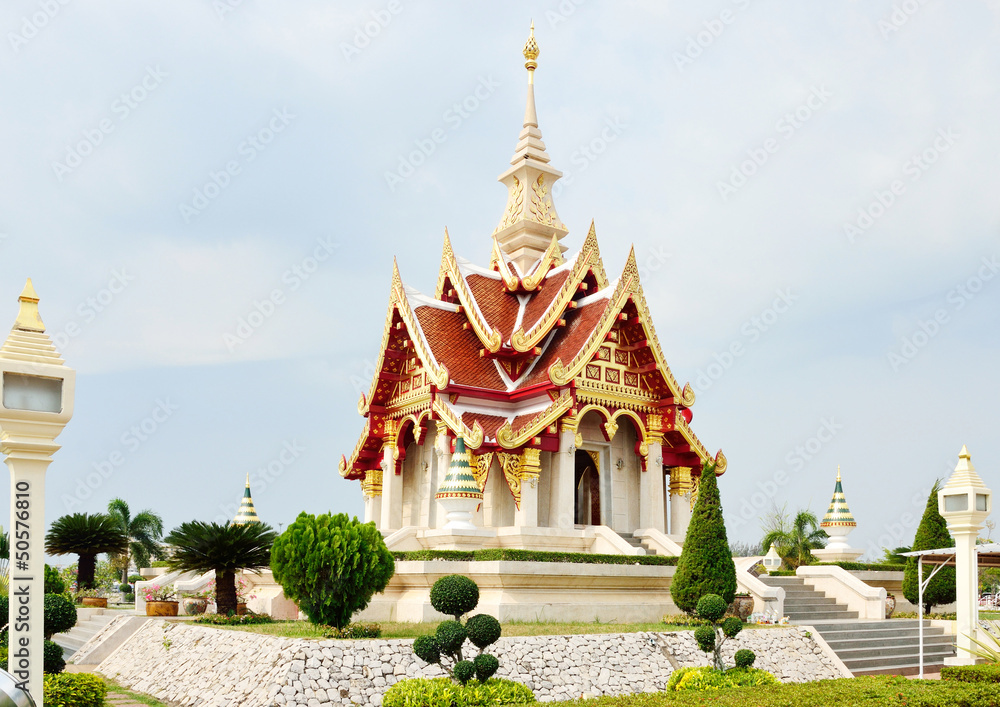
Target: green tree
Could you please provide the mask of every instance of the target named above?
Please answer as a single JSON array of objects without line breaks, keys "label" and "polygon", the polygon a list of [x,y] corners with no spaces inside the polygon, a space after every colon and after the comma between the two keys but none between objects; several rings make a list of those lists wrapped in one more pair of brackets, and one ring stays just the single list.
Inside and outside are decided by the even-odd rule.
[{"label": "green tree", "polygon": [[79,589],[94,587],[94,578],[97,556],[102,553],[119,554],[127,549],[127,539],[115,520],[104,514],[94,514],[78,513],[60,517],[51,526],[45,538],[45,551],[52,555],[78,554],[78,571],[77,580]]},{"label": "green tree", "polygon": [[257,571],[269,566],[271,547],[277,534],[268,525],[260,522],[235,525],[228,522],[224,525],[194,521],[181,524],[164,538],[164,542],[173,549],[166,561],[171,570],[190,571],[202,573],[215,570],[217,612],[221,615],[235,613],[237,609],[237,597],[235,581],[236,572],[246,569]]},{"label": "green tree", "polygon": [[778,553],[789,567],[793,569],[806,564],[810,564],[813,558],[810,550],[823,548],[829,535],[819,527],[819,522],[815,514],[807,510],[801,510],[795,516],[793,520],[789,523],[782,513],[777,522],[777,526],[770,529],[765,535],[761,543],[762,547],[769,549],[773,543]]},{"label": "green tree", "polygon": [[716,594],[722,597],[727,605],[732,603],[736,592],[736,571],[729,547],[715,471],[714,463],[706,462],[702,469],[697,498],[675,574],[670,589],[675,604],[688,614],[694,614],[699,599],[708,594]]},{"label": "green tree", "polygon": [[129,506],[123,499],[116,498],[108,503],[108,515],[114,519],[128,539],[128,549],[122,554],[124,567],[121,574],[121,583],[127,582],[128,570],[131,563],[135,562],[137,568],[148,567],[151,558],[163,559],[164,555],[159,543],[164,531],[162,518],[150,509],[144,509],[132,517]]},{"label": "green tree", "polygon": [[895,564],[905,564],[909,558],[902,556],[902,553],[910,552],[912,548],[904,546],[900,546],[892,549],[883,548],[883,556],[882,560],[884,563]]},{"label": "green tree", "polygon": [[276,581],[282,585],[286,597],[294,600],[313,623],[331,625],[341,629],[347,625],[355,612],[366,607],[375,593],[383,591],[394,573],[394,561],[374,523],[363,523],[344,514],[316,516],[302,512],[275,542],[271,554],[271,567]]},{"label": "green tree", "polygon": [[[916,532],[911,551],[954,547],[955,543],[947,529],[947,525],[938,508],[938,493],[941,483],[939,478],[932,486],[924,513]],[[930,613],[934,605],[952,603],[956,600],[955,567],[943,567],[931,579],[923,594],[925,613]],[[917,558],[907,558],[902,588],[904,597],[915,606],[919,599]],[[932,570],[928,567],[924,567],[925,581]]]}]

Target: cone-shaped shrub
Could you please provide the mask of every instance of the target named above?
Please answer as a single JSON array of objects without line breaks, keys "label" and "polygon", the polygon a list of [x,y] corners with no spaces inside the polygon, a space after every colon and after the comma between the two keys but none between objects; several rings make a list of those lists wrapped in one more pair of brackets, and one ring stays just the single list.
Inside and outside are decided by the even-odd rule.
[{"label": "cone-shaped shrub", "polygon": [[[954,547],[955,543],[947,529],[947,525],[938,508],[938,492],[940,488],[940,479],[932,487],[923,516],[917,530],[911,551]],[[930,581],[923,595],[925,613],[930,613],[933,605],[953,603],[956,598],[955,567],[942,567]],[[904,596],[910,603],[916,605],[918,601],[918,577],[917,558],[907,558],[902,587]],[[933,568],[924,565],[924,579],[926,580]]]},{"label": "cone-shaped shrub", "polygon": [[702,470],[697,499],[685,539],[684,545],[670,589],[675,604],[688,614],[694,614],[699,598],[709,594],[716,594],[722,597],[727,606],[732,603],[736,592],[736,570],[730,552],[716,477],[714,464],[706,462]]}]

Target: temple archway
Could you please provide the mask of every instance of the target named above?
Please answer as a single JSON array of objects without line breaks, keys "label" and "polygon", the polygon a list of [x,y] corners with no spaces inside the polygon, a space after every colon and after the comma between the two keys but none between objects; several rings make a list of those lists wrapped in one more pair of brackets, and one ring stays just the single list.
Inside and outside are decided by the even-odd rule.
[{"label": "temple archway", "polygon": [[598,465],[592,455],[584,450],[577,450],[575,454],[575,512],[574,521],[576,525],[601,525],[600,475]]}]

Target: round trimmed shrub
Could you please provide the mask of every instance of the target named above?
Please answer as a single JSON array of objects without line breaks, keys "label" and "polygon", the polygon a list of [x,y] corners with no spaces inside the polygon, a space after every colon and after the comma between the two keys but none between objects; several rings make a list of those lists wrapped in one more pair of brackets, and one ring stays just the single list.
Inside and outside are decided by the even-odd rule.
[{"label": "round trimmed shrub", "polygon": [[475,676],[476,670],[474,663],[471,661],[465,660],[459,662],[454,666],[453,673],[456,679],[464,686]]},{"label": "round trimmed shrub", "polygon": [[500,637],[502,630],[501,626],[498,620],[492,616],[485,614],[478,614],[468,619],[465,625],[469,640],[480,649],[482,649],[492,644]]},{"label": "round trimmed shrub", "polygon": [[696,628],[694,632],[695,638],[700,649],[705,652],[712,652],[715,647],[716,635],[714,627],[704,625]]},{"label": "round trimmed shrub", "polygon": [[467,633],[465,627],[458,621],[444,621],[437,627],[435,638],[440,650],[445,653],[454,653],[459,650],[467,637]]},{"label": "round trimmed shrub", "polygon": [[45,564],[44,569],[44,594],[61,594],[66,591],[66,586],[57,569]]},{"label": "round trimmed shrub", "polygon": [[74,604],[62,594],[46,594],[44,598],[44,634],[46,639],[50,638],[53,634],[67,631],[75,626],[77,621],[77,613]]},{"label": "round trimmed shrub", "polygon": [[716,594],[707,594],[698,600],[695,611],[698,617],[714,623],[727,612],[728,605],[723,598]]},{"label": "round trimmed shrub", "polygon": [[756,658],[754,651],[747,649],[741,649],[735,652],[734,658],[735,666],[738,668],[751,668]]},{"label": "round trimmed shrub", "polygon": [[414,653],[423,661],[432,664],[439,662],[440,658],[440,648],[435,638],[431,636],[420,636],[414,641],[413,648]]},{"label": "round trimmed shrub", "polygon": [[72,705],[76,707],[102,707],[106,704],[107,688],[105,682],[100,676],[90,673],[62,673],[45,675],[43,681],[44,704],[57,705]]},{"label": "round trimmed shrub", "polygon": [[475,667],[477,680],[482,683],[486,681],[495,674],[499,667],[499,661],[495,656],[483,653],[476,657],[473,662]]},{"label": "round trimmed shrub", "polygon": [[462,575],[450,575],[438,579],[434,584],[430,592],[430,600],[433,607],[442,614],[451,615],[458,619],[464,614],[472,610],[477,606],[479,598],[479,589],[474,581]]},{"label": "round trimmed shrub", "polygon": [[725,619],[722,624],[722,629],[725,636],[729,638],[733,638],[740,633],[743,627],[743,621],[738,617],[733,616]]},{"label": "round trimmed shrub", "polygon": [[65,667],[65,661],[63,655],[63,648],[57,644],[49,640],[45,640],[43,646],[43,673],[61,673]]},{"label": "round trimmed shrub", "polygon": [[271,567],[275,580],[282,585],[286,597],[296,602],[313,624],[329,625],[341,629],[348,625],[354,613],[365,608],[375,593],[384,591],[395,570],[393,558],[374,523],[363,523],[344,514],[324,514],[316,516],[303,512],[274,542],[271,549]]}]

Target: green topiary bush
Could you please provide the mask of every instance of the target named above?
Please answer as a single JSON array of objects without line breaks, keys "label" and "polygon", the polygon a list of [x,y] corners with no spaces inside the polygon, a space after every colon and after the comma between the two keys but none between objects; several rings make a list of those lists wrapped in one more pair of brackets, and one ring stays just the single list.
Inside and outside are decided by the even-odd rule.
[{"label": "green topiary bush", "polygon": [[107,688],[103,680],[100,676],[89,673],[63,673],[59,674],[45,675],[43,687],[44,703],[47,707],[103,707],[107,694]]},{"label": "green topiary bush", "polygon": [[[458,575],[450,575],[438,579],[431,588],[430,596],[433,607],[441,613],[453,615],[456,619],[442,622],[437,628],[434,636],[421,636],[414,641],[413,648],[415,655],[425,662],[440,665],[453,679],[463,686],[477,685],[482,694],[474,699],[486,698],[486,702],[465,701],[472,698],[464,692],[460,695],[442,691],[438,682],[430,681],[416,683],[412,680],[402,681],[410,684],[404,695],[400,687],[400,703],[412,707],[425,704],[439,704],[451,707],[450,699],[454,698],[456,705],[491,704],[505,704],[493,700],[492,692],[507,682],[490,679],[499,668],[499,661],[495,656],[484,653],[484,649],[499,640],[503,629],[495,617],[484,614],[473,615],[463,626],[460,617],[474,609],[478,603],[479,593],[478,586],[469,578]],[[411,701],[410,688],[418,683],[433,692],[428,703],[422,699]],[[472,661],[463,656],[463,646],[467,638],[480,650]],[[382,706],[390,706],[389,696],[387,692]],[[532,691],[523,688],[530,696]]]},{"label": "green topiary bush", "polygon": [[44,598],[44,634],[46,639],[51,638],[52,634],[68,631],[77,624],[77,612],[74,604],[61,594],[46,594]]},{"label": "green topiary bush", "polygon": [[499,667],[499,661],[495,656],[483,653],[475,658],[474,663],[477,678],[479,682],[484,683],[495,674]]},{"label": "green topiary bush", "polygon": [[731,616],[724,619],[722,623],[722,630],[725,636],[729,638],[733,638],[740,633],[743,627],[743,622],[739,617]]},{"label": "green topiary bush", "polygon": [[726,670],[722,657],[721,650],[723,643],[739,634],[743,626],[742,620],[735,616],[727,617],[720,625],[719,620],[726,612],[728,605],[719,595],[708,594],[697,601],[696,612],[699,617],[712,623],[699,626],[693,631],[700,650],[713,654],[713,665],[715,670],[722,672]]},{"label": "green topiary bush", "polygon": [[472,680],[464,685],[457,684],[446,678],[415,678],[400,681],[388,689],[383,697],[382,707],[475,707],[499,705],[528,704],[535,702],[534,694],[526,686],[509,680],[494,678],[484,682]]},{"label": "green topiary bush", "polygon": [[304,512],[274,541],[271,552],[271,567],[276,581],[283,586],[285,596],[296,602],[313,623],[330,625],[339,628],[347,626],[354,613],[365,608],[375,593],[383,591],[394,573],[394,561],[374,523],[362,523],[343,514],[315,516]]},{"label": "green topiary bush", "polygon": [[[936,480],[931,490],[924,512],[911,547],[911,551],[953,547],[955,543],[947,529],[947,524],[938,508],[938,491],[940,487],[940,480]],[[924,606],[924,613],[928,615],[935,604],[948,604],[954,602],[956,597],[956,576],[954,567],[941,567],[930,581],[923,594]],[[919,599],[917,558],[907,558],[902,587],[904,597],[912,604],[916,605]],[[925,582],[929,573],[925,567]]]},{"label": "green topiary bush", "polygon": [[715,594],[707,594],[697,601],[695,613],[698,617],[710,622],[714,623],[724,616],[728,606],[724,600],[719,596]]},{"label": "green topiary bush", "polygon": [[43,672],[48,673],[61,673],[65,668],[66,664],[63,655],[63,650],[61,646],[49,640],[45,640],[43,646]]},{"label": "green topiary bush", "polygon": [[727,606],[732,603],[736,592],[736,570],[729,548],[714,464],[706,462],[702,469],[697,494],[697,499],[670,589],[673,600],[678,607],[687,613],[695,612],[698,600],[709,593],[719,595]]},{"label": "green topiary bush", "polygon": [[710,652],[714,651],[716,639],[716,632],[713,626],[704,625],[695,628],[694,635],[700,649],[705,652]]},{"label": "green topiary bush", "polygon": [[734,663],[737,668],[751,668],[756,658],[754,651],[747,649],[739,649],[734,656]]},{"label": "green topiary bush", "polygon": [[430,594],[430,601],[433,607],[442,614],[454,616],[456,620],[460,620],[461,616],[469,612],[477,606],[479,599],[479,589],[473,580],[461,575],[451,575],[440,578],[433,584]]},{"label": "green topiary bush", "polygon": [[66,590],[66,585],[57,569],[45,564],[44,569],[44,594],[63,594]]},{"label": "green topiary bush", "polygon": [[492,616],[485,614],[478,614],[468,619],[465,627],[470,641],[479,648],[482,649],[492,644],[498,640],[501,635],[502,629],[498,620]]}]

